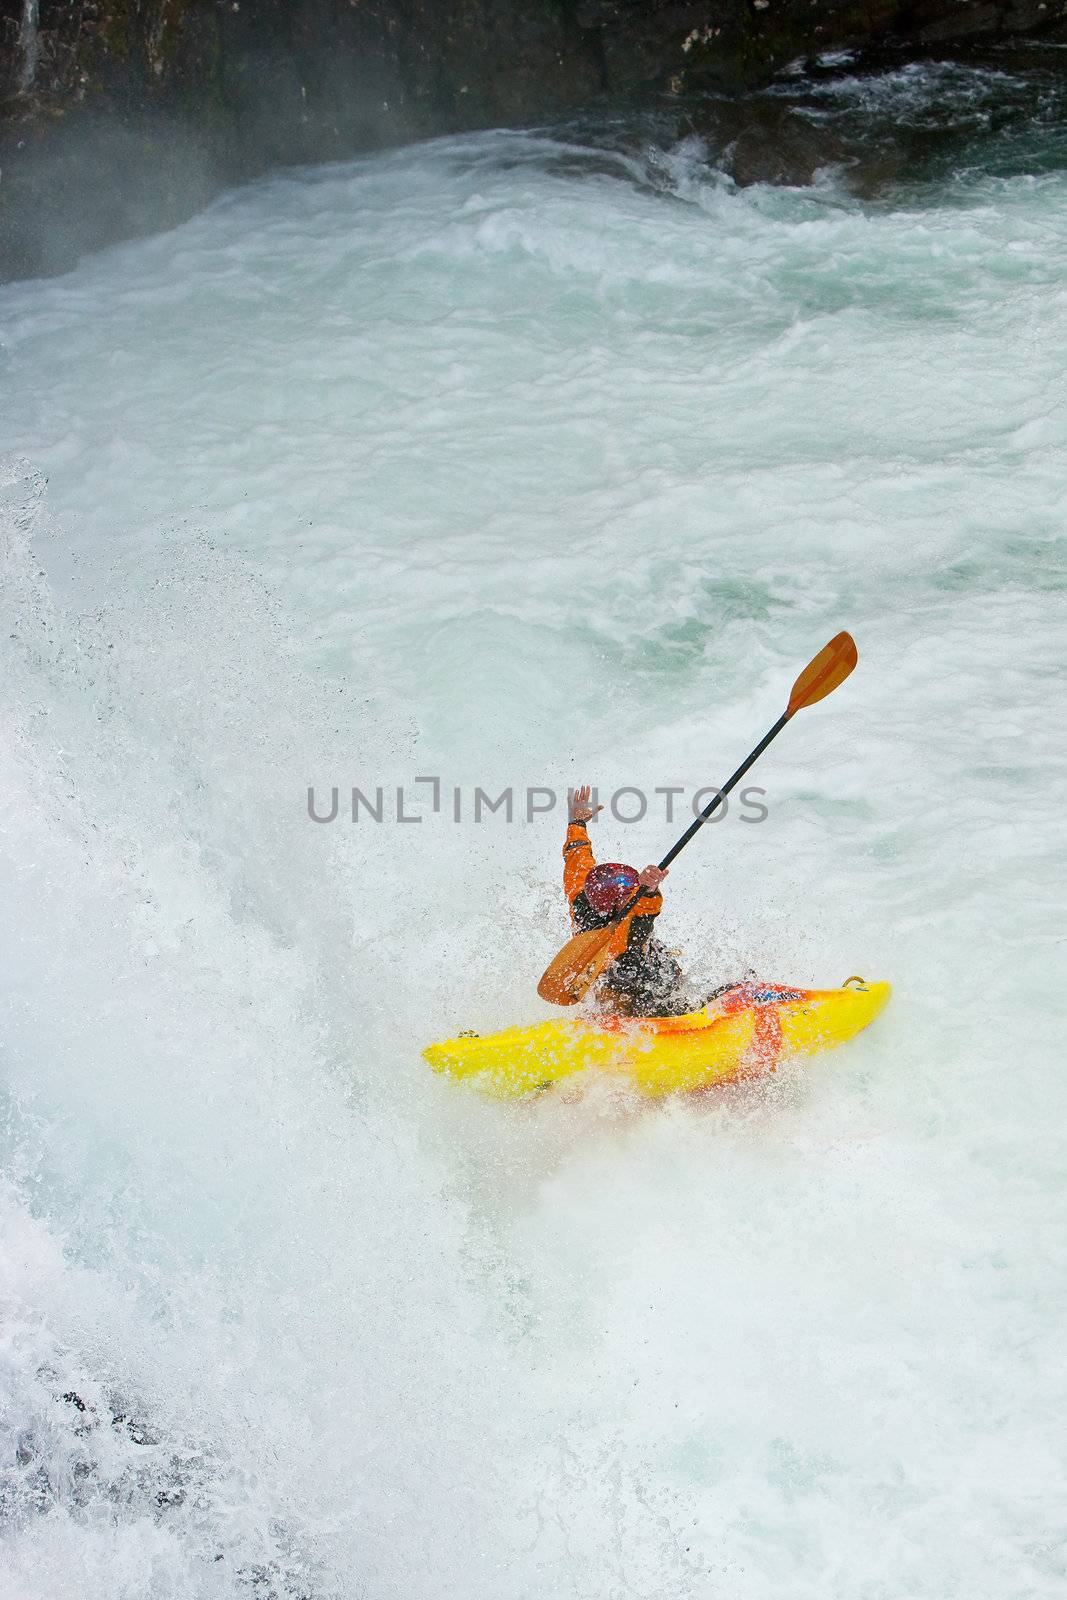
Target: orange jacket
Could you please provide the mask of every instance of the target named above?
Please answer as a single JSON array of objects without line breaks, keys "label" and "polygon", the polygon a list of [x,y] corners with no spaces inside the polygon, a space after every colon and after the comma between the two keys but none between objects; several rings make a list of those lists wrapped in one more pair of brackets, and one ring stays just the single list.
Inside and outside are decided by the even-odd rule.
[{"label": "orange jacket", "polygon": [[[564,865],[564,888],[574,921],[574,905],[595,862],[585,823],[570,822],[563,849]],[[633,908],[618,925],[609,947],[613,960],[625,951],[629,942],[633,923],[636,919],[656,917],[662,908],[662,896],[657,892],[650,894],[644,892]],[[645,938],[649,928],[645,924]]]}]

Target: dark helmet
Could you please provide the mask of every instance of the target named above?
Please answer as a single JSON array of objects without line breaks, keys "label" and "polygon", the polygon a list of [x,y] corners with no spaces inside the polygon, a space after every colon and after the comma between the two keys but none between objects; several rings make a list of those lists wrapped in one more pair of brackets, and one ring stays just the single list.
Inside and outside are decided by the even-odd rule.
[{"label": "dark helmet", "polygon": [[583,888],[584,896],[594,911],[601,915],[614,915],[631,899],[638,886],[638,873],[633,867],[618,863],[602,863],[593,867],[586,879]]}]

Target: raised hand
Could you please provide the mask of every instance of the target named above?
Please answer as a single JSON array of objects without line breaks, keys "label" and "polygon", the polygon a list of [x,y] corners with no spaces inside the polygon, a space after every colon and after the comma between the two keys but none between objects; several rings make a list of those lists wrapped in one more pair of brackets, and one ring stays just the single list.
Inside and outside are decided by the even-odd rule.
[{"label": "raised hand", "polygon": [[570,802],[569,811],[569,820],[573,823],[587,823],[603,809],[602,805],[592,805],[592,790],[590,785],[585,784],[573,791]]}]

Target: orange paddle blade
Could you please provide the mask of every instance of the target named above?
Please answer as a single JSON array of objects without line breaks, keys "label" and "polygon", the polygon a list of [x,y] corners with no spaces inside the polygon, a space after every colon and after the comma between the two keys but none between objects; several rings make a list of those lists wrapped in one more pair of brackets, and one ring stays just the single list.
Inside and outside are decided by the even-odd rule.
[{"label": "orange paddle blade", "polygon": [[858,661],[858,650],[849,632],[841,632],[826,645],[797,678],[788,704],[787,715],[791,716],[798,710],[813,704],[826,697],[850,675]]},{"label": "orange paddle blade", "polygon": [[610,924],[605,928],[588,930],[573,937],[554,958],[540,980],[537,991],[541,998],[558,1005],[572,1005],[581,1000],[608,964],[612,939],[618,930],[616,924]]}]

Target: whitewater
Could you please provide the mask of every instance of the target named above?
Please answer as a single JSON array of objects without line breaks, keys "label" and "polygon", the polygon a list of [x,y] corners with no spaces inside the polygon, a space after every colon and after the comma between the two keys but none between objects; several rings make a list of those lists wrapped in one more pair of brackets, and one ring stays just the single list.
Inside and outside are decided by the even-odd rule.
[{"label": "whitewater", "polygon": [[[0,1591],[11,1600],[631,1600],[1034,1600],[1061,1594],[1067,1573],[1063,932],[1067,163],[965,164],[867,201],[829,171],[809,190],[735,189],[694,139],[657,139],[624,122],[455,138],[271,178],[228,194],[174,232],[109,249],[62,278],[0,289],[0,820],[4,994],[0,1009]],[[788,727],[759,767],[766,820],[728,814],[680,856],[668,882],[662,933],[697,975],[835,986],[854,973],[893,982],[894,1001],[870,1031],[839,1051],[702,1098],[636,1106],[617,1093],[499,1105],[430,1074],[419,1053],[431,1039],[545,1017],[535,981],[567,932],[560,886],[563,811],[456,819],[420,776],[454,792],[721,783],[779,714],[801,666],[841,627],[858,640],[860,668],[839,692]],[[956,94],[969,107],[999,93],[996,76],[910,73],[833,92],[891,118]],[[676,838],[657,798],[641,822],[598,821],[598,852],[644,865]],[[345,812],[352,785],[389,798],[381,824]],[[334,823],[309,819],[308,788],[343,795]],[[395,820],[397,785],[421,822]]]}]

